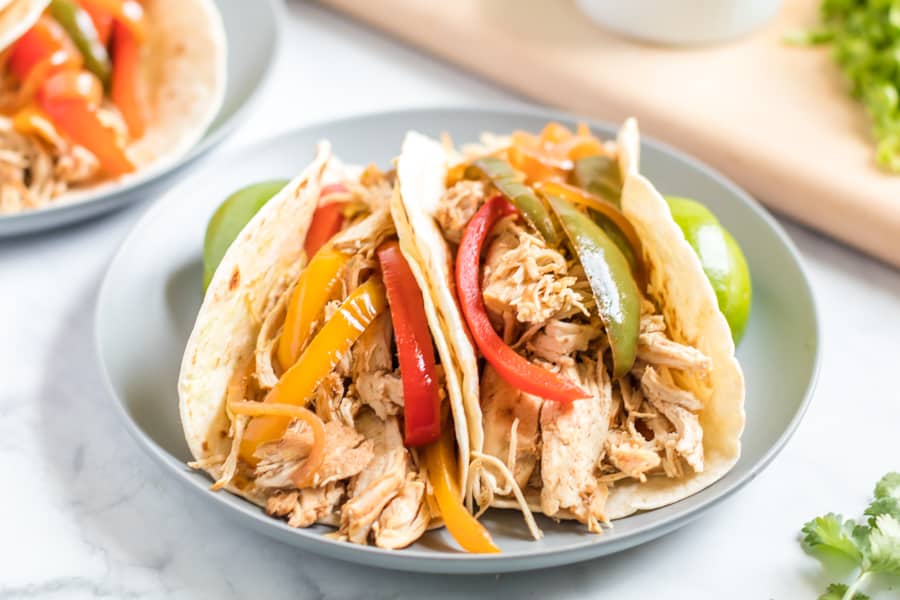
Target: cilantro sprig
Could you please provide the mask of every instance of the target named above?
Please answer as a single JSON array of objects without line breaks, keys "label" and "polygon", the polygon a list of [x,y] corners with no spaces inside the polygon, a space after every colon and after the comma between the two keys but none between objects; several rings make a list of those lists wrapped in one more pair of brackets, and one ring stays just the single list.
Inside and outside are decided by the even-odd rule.
[{"label": "cilantro sprig", "polygon": [[884,476],[875,487],[873,500],[864,513],[869,519],[859,522],[831,512],[806,523],[801,530],[803,547],[809,553],[821,557],[827,554],[838,555],[854,562],[858,567],[857,578],[849,586],[841,583],[831,584],[818,600],[869,600],[867,596],[858,591],[870,575],[882,573],[900,576],[900,473],[894,472]]},{"label": "cilantro sprig", "polygon": [[785,36],[785,42],[797,45],[830,44],[833,57],[849,81],[851,94],[865,105],[872,123],[872,131],[877,143],[876,161],[886,169],[900,174],[900,70],[898,64],[900,49],[900,3],[882,0],[823,0],[820,9],[821,26],[817,30],[792,32]]}]

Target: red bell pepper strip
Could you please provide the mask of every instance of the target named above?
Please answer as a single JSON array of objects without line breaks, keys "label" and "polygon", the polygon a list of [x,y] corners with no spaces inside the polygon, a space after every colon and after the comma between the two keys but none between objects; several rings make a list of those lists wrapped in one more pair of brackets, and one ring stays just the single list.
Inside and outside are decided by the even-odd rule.
[{"label": "red bell pepper strip", "polygon": [[590,395],[568,379],[532,363],[512,350],[496,333],[489,319],[483,299],[479,274],[480,256],[486,237],[499,219],[518,212],[503,196],[494,196],[485,203],[471,219],[464,229],[456,259],[456,280],[462,311],[476,345],[485,358],[507,382],[519,390],[548,400],[567,403]]},{"label": "red bell pepper strip", "polygon": [[[344,204],[340,202],[329,202],[318,207],[315,212],[304,245],[306,256],[310,258],[335,235],[341,230],[344,220],[342,209]],[[342,183],[324,185],[320,192],[320,198],[333,194],[347,192],[347,188]]]},{"label": "red bell pepper strip", "polygon": [[32,97],[41,85],[52,73],[65,69],[80,69],[82,65],[82,56],[60,25],[48,16],[42,16],[12,47],[8,63],[9,69],[20,82],[18,103],[23,105],[30,101]]},{"label": "red bell pepper strip", "polygon": [[135,166],[127,156],[123,144],[114,128],[101,120],[97,112],[97,105],[94,86],[80,83],[85,77],[96,78],[86,71],[74,74],[69,70],[52,75],[42,86],[37,95],[38,106],[49,116],[54,125],[71,138],[74,142],[87,148],[98,160],[102,168],[111,175],[119,175],[133,171]]},{"label": "red bell pepper strip", "polygon": [[140,48],[131,30],[120,22],[115,22],[113,33],[112,71],[111,80],[111,99],[119,110],[128,128],[129,134],[132,139],[140,139],[145,132],[146,112],[139,89],[141,81]]},{"label": "red bell pepper strip", "polygon": [[440,412],[440,399],[432,336],[429,330],[421,291],[396,240],[381,245],[377,252],[381,267],[396,340],[403,389],[405,436],[405,446],[410,447],[422,446],[437,440],[441,435]]}]

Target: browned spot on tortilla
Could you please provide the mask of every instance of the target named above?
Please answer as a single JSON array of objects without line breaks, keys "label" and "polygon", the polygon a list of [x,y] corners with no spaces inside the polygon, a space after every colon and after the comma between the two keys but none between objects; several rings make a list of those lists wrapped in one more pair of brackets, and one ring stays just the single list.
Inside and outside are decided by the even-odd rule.
[{"label": "browned spot on tortilla", "polygon": [[204,451],[208,451],[209,449],[207,441],[203,441],[202,444],[202,448]]},{"label": "browned spot on tortilla", "polygon": [[228,431],[223,429],[224,430],[220,430],[219,434],[221,438],[224,438],[228,437]]},{"label": "browned spot on tortilla", "polygon": [[240,283],[240,272],[238,267],[235,267],[229,282],[229,291],[232,291],[237,288]]}]

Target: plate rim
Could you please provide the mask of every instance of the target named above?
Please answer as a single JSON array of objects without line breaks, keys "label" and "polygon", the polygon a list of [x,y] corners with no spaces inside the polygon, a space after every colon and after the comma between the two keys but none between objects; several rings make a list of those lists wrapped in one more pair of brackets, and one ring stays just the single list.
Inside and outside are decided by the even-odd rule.
[{"label": "plate rim", "polygon": [[[736,493],[768,467],[794,434],[808,411],[819,377],[822,359],[820,310],[802,255],[779,222],[750,194],[726,176],[701,160],[653,137],[641,135],[641,144],[663,152],[685,163],[727,189],[744,203],[773,231],[794,262],[800,275],[798,285],[809,299],[813,338],[813,362],[800,405],[779,437],[746,472],[717,493],[677,513],[644,525],[615,540],[621,543],[617,549],[610,552],[597,551],[608,544],[599,539],[572,547],[526,552],[479,555],[460,553],[423,554],[389,550],[340,542],[292,528],[263,514],[258,507],[242,500],[236,505],[230,495],[210,493],[207,485],[199,486],[196,474],[143,432],[128,412],[115,390],[101,348],[101,309],[112,285],[110,275],[139,234],[168,204],[167,199],[192,183],[189,177],[181,181],[156,200],[134,225],[120,244],[107,266],[95,301],[93,334],[94,350],[104,388],[118,415],[125,423],[130,434],[161,468],[166,467],[178,480],[199,495],[211,498],[243,526],[286,543],[285,536],[296,535],[298,543],[292,544],[305,550],[344,561],[387,569],[414,572],[453,574],[499,573],[537,569],[581,562],[607,554],[612,554],[670,532],[699,517],[715,505]],[[247,152],[265,148],[280,139],[301,135],[305,130],[341,125],[352,121],[442,113],[465,113],[572,121],[582,120],[593,126],[615,131],[616,124],[606,121],[587,118],[577,114],[538,107],[494,103],[486,106],[444,104],[387,110],[364,111],[305,124],[276,133],[243,145],[218,158],[223,161],[235,159]]]},{"label": "plate rim", "polygon": [[[164,161],[160,168],[143,176],[136,174],[135,178],[119,186],[113,185],[94,196],[68,202],[55,202],[39,208],[4,215],[0,214],[0,239],[13,238],[48,231],[133,204],[140,200],[140,192],[165,179],[185,170],[222,142],[246,121],[251,111],[259,102],[263,92],[272,81],[275,65],[279,57],[283,53],[286,9],[283,0],[261,0],[269,9],[274,26],[273,49],[272,59],[266,65],[258,84],[252,89],[246,99],[229,118],[211,131],[212,124],[219,118],[222,106],[218,109],[200,139],[184,154],[168,162]],[[115,200],[119,201],[111,206],[104,205]],[[217,0],[213,0],[217,9],[221,13]],[[40,220],[50,221],[41,226]],[[151,169],[155,166],[151,162],[147,167]],[[228,47],[226,37],[226,52]]]}]

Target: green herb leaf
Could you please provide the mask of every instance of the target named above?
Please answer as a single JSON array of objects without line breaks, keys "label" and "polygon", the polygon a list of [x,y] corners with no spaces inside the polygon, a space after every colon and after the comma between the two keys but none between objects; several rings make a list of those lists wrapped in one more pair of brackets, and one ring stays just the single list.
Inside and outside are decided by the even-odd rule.
[{"label": "green herb leaf", "polygon": [[834,36],[833,32],[823,29],[817,30],[798,30],[790,31],[783,36],[783,42],[789,45],[800,46],[809,46],[821,44],[832,41]]},{"label": "green herb leaf", "polygon": [[876,499],[886,498],[888,497],[896,499],[900,502],[900,473],[896,472],[892,472],[885,475],[875,486],[874,495]]},{"label": "green herb leaf", "polygon": [[867,571],[878,572],[900,575],[900,520],[891,515],[883,514],[875,517],[875,525],[869,536],[869,549],[867,559]]},{"label": "green herb leaf", "polygon": [[[844,584],[833,583],[828,586],[825,593],[819,596],[817,600],[843,600],[844,596],[848,590],[848,586]],[[867,595],[858,592],[853,594],[851,600],[870,600]]]},{"label": "green herb leaf", "polygon": [[900,173],[900,88],[900,79],[897,75],[900,64],[900,3],[890,0],[823,0],[820,10],[820,25],[812,30],[788,33],[783,41],[788,44],[802,46],[830,44],[832,55],[848,82],[851,95],[862,101],[871,120],[876,147],[875,157],[878,164],[886,170]]},{"label": "green herb leaf", "polygon": [[803,537],[803,544],[807,551],[818,550],[825,550],[839,553],[857,562],[862,561],[862,551],[856,537],[854,535],[854,529],[858,525],[852,520],[844,521],[842,516],[832,513],[818,517],[804,525],[802,529]]},{"label": "green herb leaf", "polygon": [[883,514],[890,515],[899,520],[900,520],[900,500],[892,497],[877,498],[869,505],[864,514],[870,517],[869,522],[870,527],[875,527],[875,517]]}]

